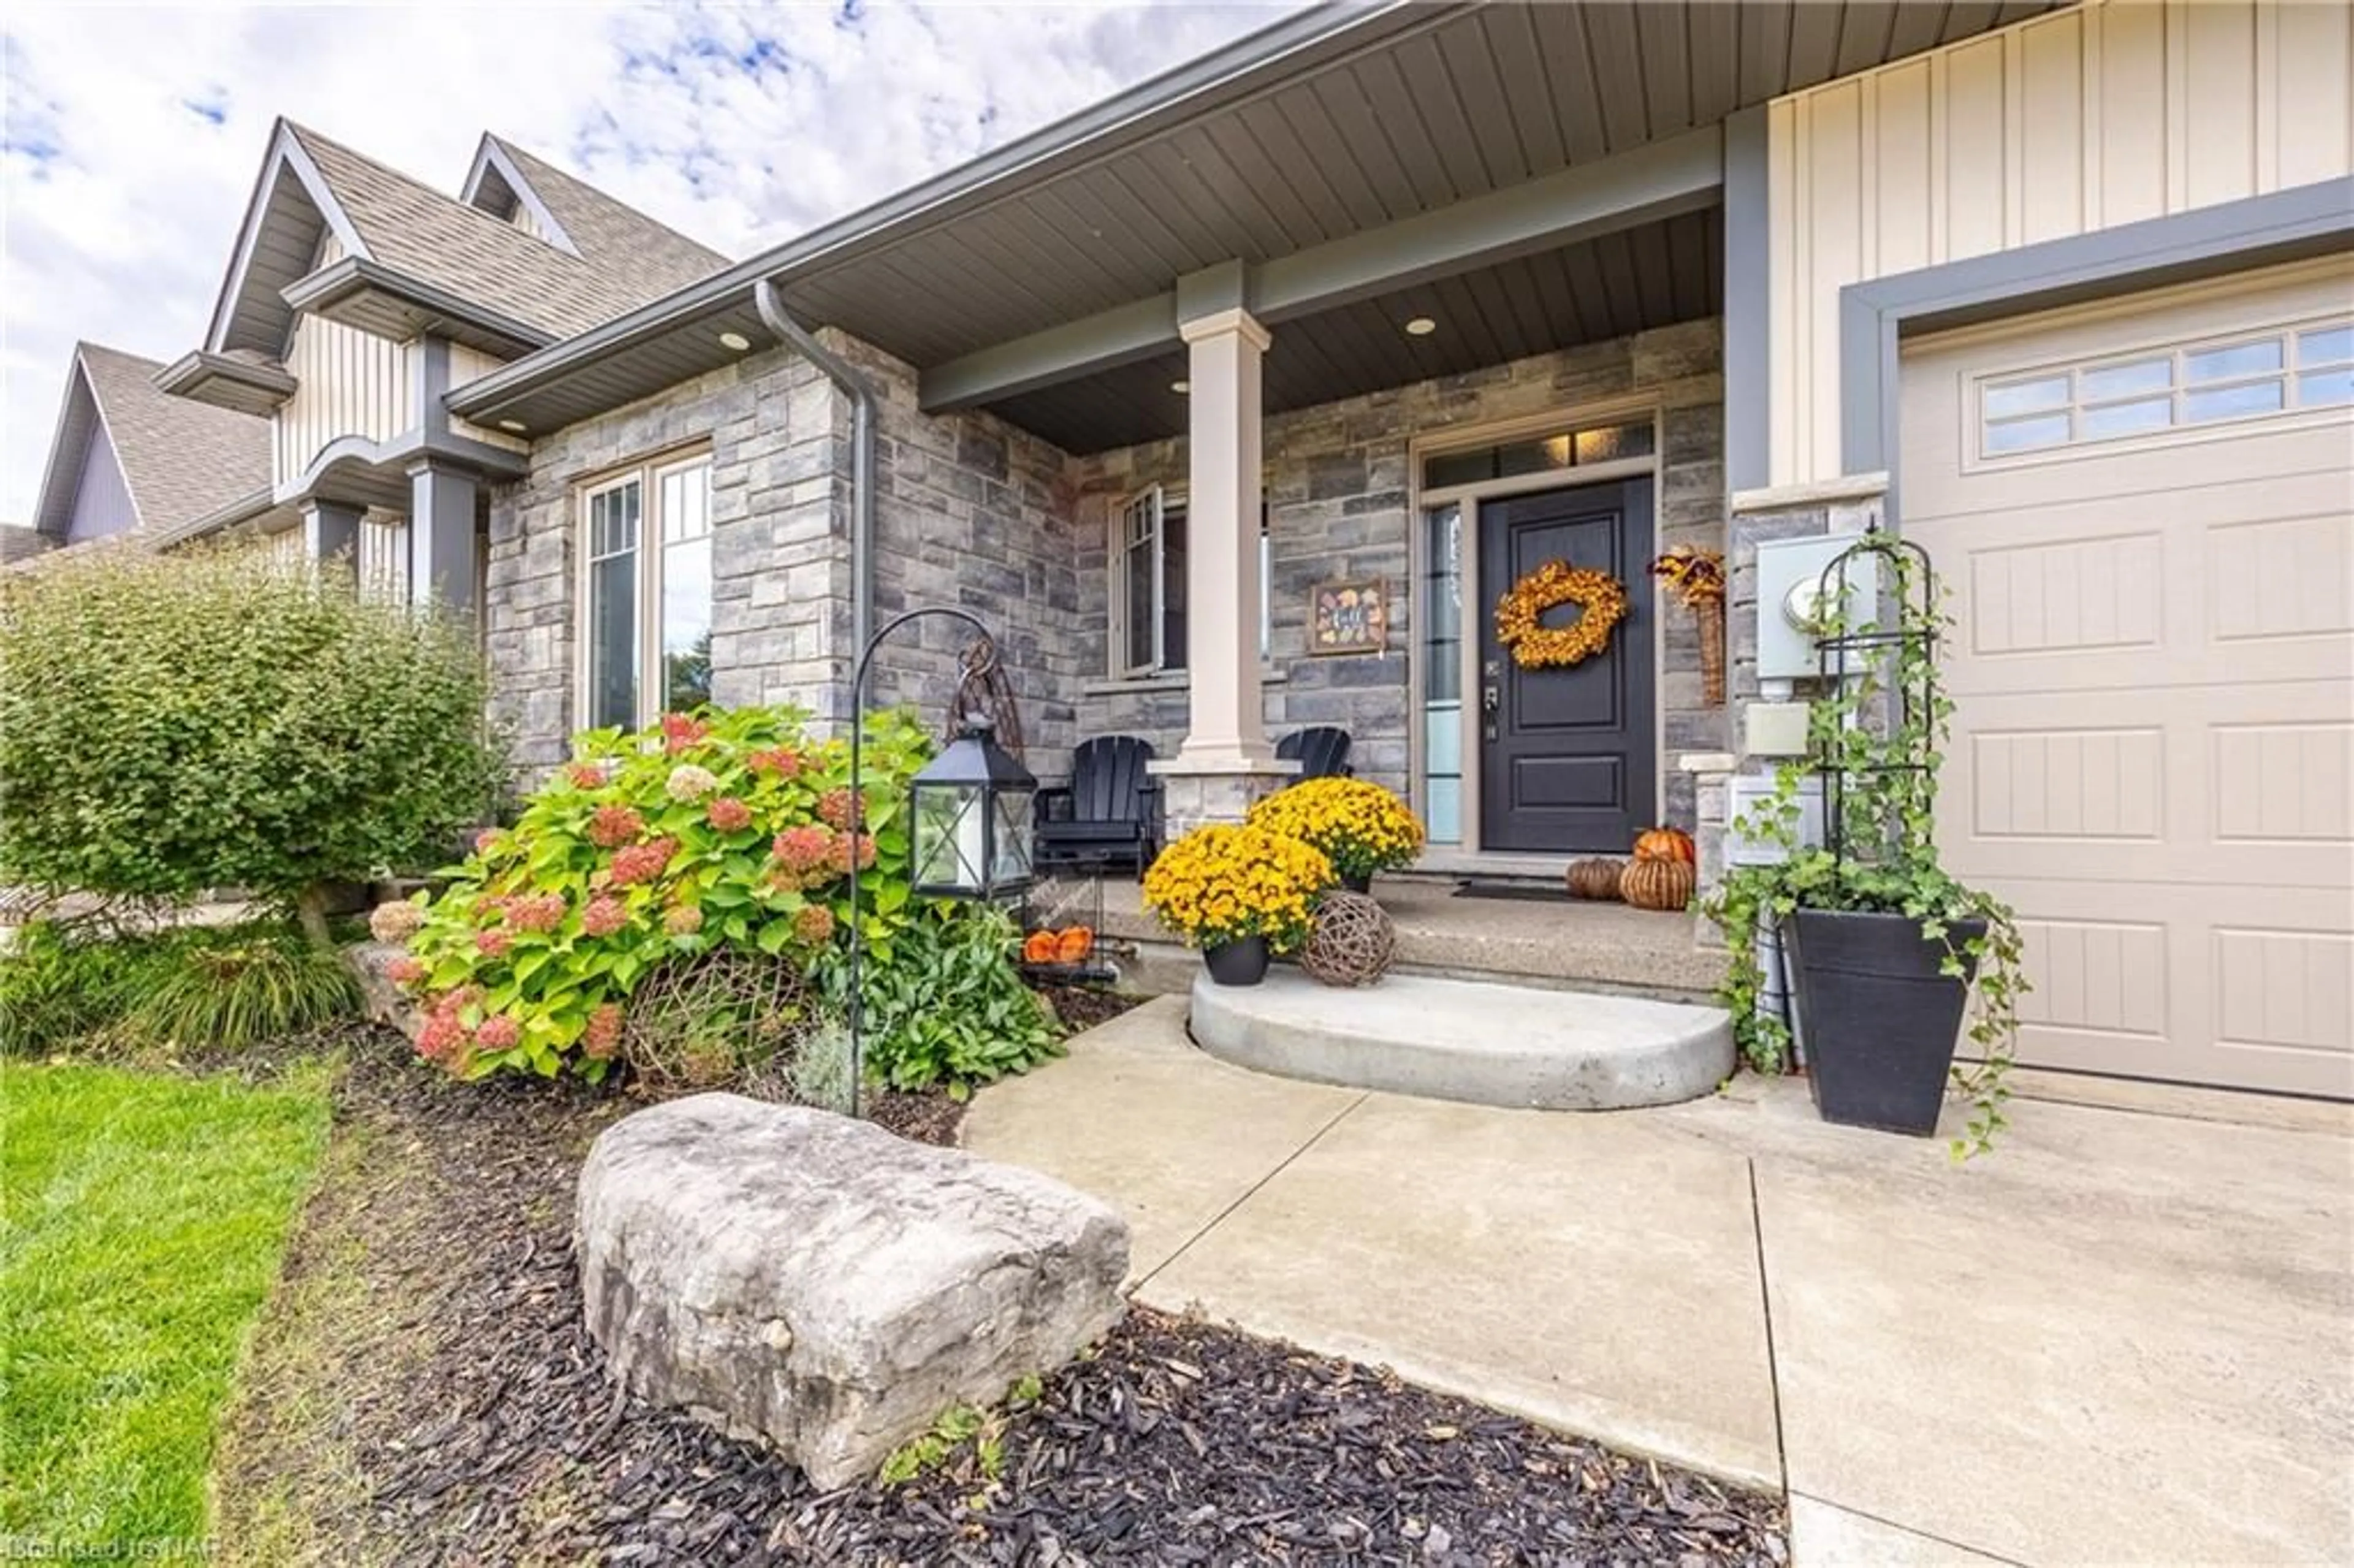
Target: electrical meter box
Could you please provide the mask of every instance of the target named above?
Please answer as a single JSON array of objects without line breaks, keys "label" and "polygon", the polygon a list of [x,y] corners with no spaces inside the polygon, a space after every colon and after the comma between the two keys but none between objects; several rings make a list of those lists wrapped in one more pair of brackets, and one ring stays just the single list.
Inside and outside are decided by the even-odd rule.
[{"label": "electrical meter box", "polygon": [[[1775,798],[1776,779],[1772,775],[1736,775],[1727,781],[1727,825],[1723,852],[1726,865],[1775,863],[1787,857],[1782,844],[1770,839],[1760,839],[1743,832],[1741,823]],[[1823,779],[1810,775],[1800,780],[1797,805],[1797,838],[1801,847],[1819,847],[1825,843]]]},{"label": "electrical meter box", "polygon": [[[1757,602],[1757,674],[1761,682],[1813,678],[1824,673],[1815,641],[1825,625],[1822,573],[1840,556],[1861,541],[1856,535],[1760,541],[1756,547]],[[1849,562],[1843,572],[1853,604],[1868,607],[1878,601],[1882,565],[1875,556],[1860,556]],[[1860,613],[1850,619],[1859,625],[1869,616]]]}]

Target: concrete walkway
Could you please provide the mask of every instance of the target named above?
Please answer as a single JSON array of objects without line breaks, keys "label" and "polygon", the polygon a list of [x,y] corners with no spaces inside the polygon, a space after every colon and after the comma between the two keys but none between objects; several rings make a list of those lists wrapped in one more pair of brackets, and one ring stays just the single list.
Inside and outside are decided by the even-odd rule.
[{"label": "concrete walkway", "polygon": [[1742,1081],[1744,1092],[1670,1108],[1604,1114],[1511,1112],[1264,1077],[1206,1057],[1184,1035],[1182,1001],[1168,997],[1077,1039],[1069,1059],[980,1095],[964,1125],[968,1148],[1055,1174],[1121,1205],[1135,1226],[1131,1284],[1139,1299],[1368,1361],[1554,1425],[1788,1493],[1799,1564],[2354,1562],[2354,1118],[2336,1108],[2158,1091],[2105,1107],[2022,1099],[1998,1153],[1956,1169],[1938,1144],[1830,1128],[1816,1120],[1800,1086]]}]

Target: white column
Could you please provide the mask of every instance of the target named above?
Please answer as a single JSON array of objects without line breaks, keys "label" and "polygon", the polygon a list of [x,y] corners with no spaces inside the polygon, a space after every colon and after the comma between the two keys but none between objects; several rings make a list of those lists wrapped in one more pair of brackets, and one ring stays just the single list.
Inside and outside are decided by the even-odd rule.
[{"label": "white column", "polygon": [[1184,323],[1180,330],[1189,347],[1190,401],[1187,568],[1189,728],[1179,759],[1195,768],[1256,772],[1273,760],[1263,724],[1258,630],[1262,446],[1262,357],[1271,341],[1267,330],[1244,310],[1232,309]]}]

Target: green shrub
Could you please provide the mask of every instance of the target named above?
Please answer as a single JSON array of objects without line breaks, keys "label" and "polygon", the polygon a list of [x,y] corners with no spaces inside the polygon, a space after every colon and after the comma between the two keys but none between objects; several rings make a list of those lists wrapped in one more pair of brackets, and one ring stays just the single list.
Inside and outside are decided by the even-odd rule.
[{"label": "green shrub", "polygon": [[105,936],[69,930],[44,922],[23,928],[0,963],[0,1049],[16,1055],[44,1055],[80,1048],[239,1050],[318,1027],[355,1012],[360,1000],[355,982],[336,954],[317,949],[295,927],[272,921],[222,927],[183,927],[134,935]]},{"label": "green shrub", "polygon": [[[862,1030],[865,1069],[896,1088],[913,1089],[943,1084],[962,1099],[971,1086],[1021,1072],[1059,1051],[1057,1022],[1042,999],[1024,985],[1013,960],[1021,933],[1007,914],[990,906],[947,904],[924,912],[909,922],[885,960],[863,967],[860,990],[864,1001]],[[837,953],[826,958],[821,979],[837,1005],[847,1002],[847,965]]]},{"label": "green shrub", "polygon": [[673,715],[643,732],[597,731],[578,737],[578,758],[525,800],[514,827],[484,832],[438,896],[376,911],[378,935],[409,944],[394,975],[427,1009],[419,1052],[465,1077],[514,1069],[551,1075],[568,1066],[600,1079],[620,1042],[624,1001],[661,963],[732,943],[792,958],[803,968],[841,943],[853,857],[858,861],[866,950],[886,968],[912,916],[905,817],[907,782],[929,752],[929,739],[909,715],[885,713],[866,721],[864,831],[853,830],[846,740],[811,740],[797,710],[750,708],[694,716]]},{"label": "green shrub", "polygon": [[493,801],[503,766],[483,730],[484,676],[472,634],[440,619],[367,600],[309,570],[221,551],[164,556],[107,551],[5,582],[0,609],[0,879],[40,887],[174,898],[231,885],[293,902],[314,940],[326,946],[322,885],[438,862]]}]

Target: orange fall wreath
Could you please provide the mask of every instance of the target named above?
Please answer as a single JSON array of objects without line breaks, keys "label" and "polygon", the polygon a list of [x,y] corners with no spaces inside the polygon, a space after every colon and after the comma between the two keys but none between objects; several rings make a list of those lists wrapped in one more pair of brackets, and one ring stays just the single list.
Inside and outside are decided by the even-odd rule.
[{"label": "orange fall wreath", "polygon": [[[1555,559],[1522,577],[1498,603],[1495,624],[1498,638],[1523,670],[1573,666],[1605,650],[1614,629],[1627,613],[1628,602],[1624,587],[1608,574]],[[1539,618],[1547,611],[1572,603],[1583,609],[1577,620],[1564,628],[1546,628]]]}]

